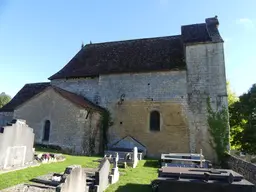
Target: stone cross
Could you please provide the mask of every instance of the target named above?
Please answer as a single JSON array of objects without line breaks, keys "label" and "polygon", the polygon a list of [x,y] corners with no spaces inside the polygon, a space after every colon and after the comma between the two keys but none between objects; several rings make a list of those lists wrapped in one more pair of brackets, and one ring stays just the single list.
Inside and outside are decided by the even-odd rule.
[{"label": "stone cross", "polygon": [[202,162],[202,158],[203,154],[202,153],[202,149],[200,149],[200,168],[204,167],[203,166]]},{"label": "stone cross", "polygon": [[117,152],[115,156],[113,159],[114,168],[117,168],[118,166],[119,156]]}]

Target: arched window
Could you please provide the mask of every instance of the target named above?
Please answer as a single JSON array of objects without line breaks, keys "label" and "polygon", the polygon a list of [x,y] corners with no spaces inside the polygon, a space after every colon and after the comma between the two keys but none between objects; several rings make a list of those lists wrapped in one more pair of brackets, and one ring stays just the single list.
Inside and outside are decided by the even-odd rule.
[{"label": "arched window", "polygon": [[152,111],[150,114],[150,131],[160,131],[160,113],[157,111]]},{"label": "arched window", "polygon": [[51,124],[49,120],[46,120],[44,126],[44,127],[43,141],[49,141],[50,129]]}]

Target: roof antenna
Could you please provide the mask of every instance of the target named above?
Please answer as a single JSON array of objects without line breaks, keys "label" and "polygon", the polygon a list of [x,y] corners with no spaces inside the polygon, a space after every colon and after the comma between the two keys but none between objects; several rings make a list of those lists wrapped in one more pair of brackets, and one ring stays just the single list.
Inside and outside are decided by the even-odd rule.
[{"label": "roof antenna", "polygon": [[83,41],[82,40],[81,49],[83,49],[84,45]]}]

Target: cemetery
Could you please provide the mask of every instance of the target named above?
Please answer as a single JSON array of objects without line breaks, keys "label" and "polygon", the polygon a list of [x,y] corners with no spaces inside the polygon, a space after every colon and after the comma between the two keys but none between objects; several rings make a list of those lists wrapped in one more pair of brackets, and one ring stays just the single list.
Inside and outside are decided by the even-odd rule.
[{"label": "cemetery", "polygon": [[[3,192],[20,191],[35,192],[39,191],[46,192],[70,192],[75,191],[87,192],[120,191],[153,191],[158,192],[171,190],[175,192],[181,192],[190,190],[199,192],[202,187],[209,192],[218,190],[223,192],[230,191],[255,191],[255,180],[249,175],[239,169],[235,169],[234,165],[238,165],[240,161],[231,156],[229,163],[231,169],[214,169],[214,166],[204,156],[201,149],[199,154],[185,153],[162,153],[160,160],[145,160],[146,150],[140,145],[127,145],[125,139],[115,144],[107,150],[104,151],[104,157],[98,157],[73,156],[54,152],[40,151],[36,151],[34,147],[34,136],[33,129],[28,126],[25,120],[15,119],[5,126],[1,128],[0,139],[0,188]],[[19,137],[22,133],[25,137]],[[251,166],[243,164],[243,167]],[[254,169],[251,167],[249,171]],[[20,176],[21,180],[17,180]],[[132,138],[129,138],[129,143]]]}]

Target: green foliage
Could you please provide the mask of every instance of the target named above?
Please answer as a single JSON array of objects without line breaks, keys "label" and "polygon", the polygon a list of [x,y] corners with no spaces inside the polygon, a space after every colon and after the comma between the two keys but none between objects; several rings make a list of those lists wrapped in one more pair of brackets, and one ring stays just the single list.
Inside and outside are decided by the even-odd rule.
[{"label": "green foliage", "polygon": [[[230,118],[229,117],[230,122],[230,137],[231,149],[238,149],[242,146],[238,143],[237,142],[237,136],[238,138],[242,131],[242,130],[241,126],[231,121],[234,121]],[[239,99],[233,91],[231,90],[230,83],[231,82],[227,81],[227,86],[228,102],[229,112],[229,116],[230,116],[233,111],[234,112],[236,111],[233,109],[234,103],[238,102],[239,100]],[[232,114],[232,115],[236,115],[234,114]]]},{"label": "green foliage", "polygon": [[229,108],[230,119],[231,133],[231,145],[236,149],[245,152],[249,154],[256,154],[256,84],[254,84],[248,92],[244,94],[239,97],[239,100],[232,104]]},{"label": "green foliage", "polygon": [[4,93],[1,93],[0,96],[0,108],[1,108],[8,103],[11,99],[12,98],[8,95]]},{"label": "green foliage", "polygon": [[208,98],[207,101],[208,118],[209,130],[212,140],[210,140],[210,143],[217,155],[218,161],[221,162],[224,160],[225,154],[227,152],[227,148],[229,143],[229,136],[228,117],[228,112],[226,108],[224,107],[221,108],[221,109],[214,111],[211,106],[210,102],[210,98]]},{"label": "green foliage", "polygon": [[108,147],[107,146],[108,140],[107,133],[110,126],[112,126],[113,123],[112,122],[111,116],[109,111],[108,110],[104,110],[106,111],[102,112],[101,119],[103,134],[103,140],[104,148]]},{"label": "green foliage", "polygon": [[230,83],[231,82],[227,81],[227,87],[228,101],[228,105],[230,106],[239,100],[239,99],[233,91],[231,90]]}]

